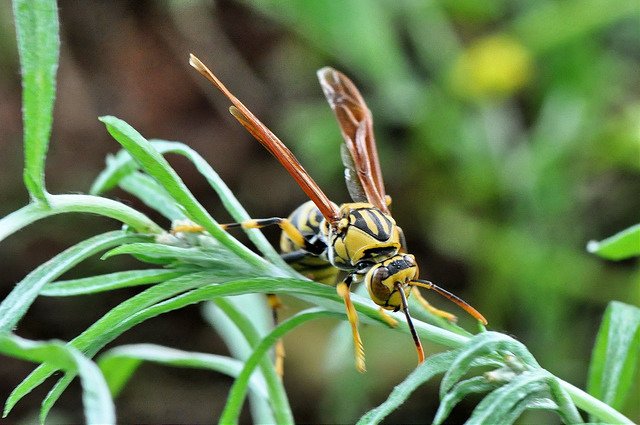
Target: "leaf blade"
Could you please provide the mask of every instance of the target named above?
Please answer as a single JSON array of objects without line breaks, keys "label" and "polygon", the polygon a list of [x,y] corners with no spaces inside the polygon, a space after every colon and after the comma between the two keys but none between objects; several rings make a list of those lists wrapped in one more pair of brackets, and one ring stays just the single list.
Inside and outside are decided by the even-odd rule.
[{"label": "leaf blade", "polygon": [[23,92],[24,152],[25,167],[23,173],[24,183],[32,199],[48,204],[45,186],[45,175],[44,170],[53,118],[53,107],[55,98],[57,73],[60,47],[59,26],[56,1],[51,0],[14,0],[13,5],[16,27],[16,33],[21,66]]},{"label": "leaf blade", "polygon": [[640,353],[640,308],[615,301],[608,305],[600,328],[597,335],[591,359],[587,388],[588,393],[605,402],[615,409],[622,408],[634,378]]},{"label": "leaf blade", "polygon": [[636,224],[620,232],[601,241],[590,241],[587,245],[587,251],[598,255],[601,257],[612,260],[620,260],[640,255],[640,224]]}]

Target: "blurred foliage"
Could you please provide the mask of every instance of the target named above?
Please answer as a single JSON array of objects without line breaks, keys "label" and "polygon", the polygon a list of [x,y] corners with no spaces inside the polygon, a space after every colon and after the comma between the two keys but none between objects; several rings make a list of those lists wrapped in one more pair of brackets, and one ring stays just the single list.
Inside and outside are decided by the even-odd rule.
[{"label": "blurred foliage", "polygon": [[[74,77],[59,89],[61,98],[70,93],[81,109],[57,112],[61,119],[73,117],[72,135],[84,144],[61,138],[49,163],[48,183],[68,190],[82,180],[85,189],[102,159],[77,162],[77,152],[93,151],[99,159],[114,145],[96,148],[95,116],[106,112],[129,117],[143,133],[207,145],[209,159],[257,216],[283,215],[304,199],[291,182],[276,171],[273,159],[242,151],[242,131],[227,133],[234,124],[229,118],[210,128],[199,121],[216,119],[196,101],[189,100],[187,52],[201,52],[202,60],[214,58],[215,70],[243,100],[281,136],[335,202],[347,200],[339,157],[340,135],[314,76],[317,69],[330,64],[353,78],[371,107],[388,192],[393,196],[393,211],[422,267],[422,275],[458,293],[484,313],[493,329],[503,330],[523,341],[544,367],[580,386],[586,382],[588,361],[597,326],[609,300],[640,304],[638,259],[610,264],[585,252],[587,240],[600,240],[639,221],[640,199],[640,3],[626,0],[503,1],[441,0],[249,1],[173,2],[115,2],[109,6],[94,2],[72,8],[62,1],[63,48],[61,68]],[[296,389],[302,401],[319,398],[315,390],[323,385],[336,391],[318,402],[317,412],[296,406],[304,421],[346,420],[339,412],[360,413],[383,398],[412,366],[408,345],[396,356],[405,369],[388,364],[394,335],[365,335],[371,373],[354,377],[349,360],[336,367],[345,340],[320,328],[317,339],[305,334],[286,341],[289,348],[287,371],[291,384],[306,378]],[[2,173],[17,181],[18,171],[8,172],[18,156],[6,147],[19,144],[12,117],[19,117],[19,108],[10,113],[0,105],[3,133],[0,146]],[[0,89],[17,84],[12,44],[1,42],[3,83]],[[300,357],[324,345],[332,364],[323,370],[316,356]],[[434,412],[438,397],[427,388],[420,408]],[[416,412],[399,410],[389,421],[408,422]],[[640,404],[632,396],[625,411],[640,419]],[[329,387],[329,376],[341,375],[350,385]],[[9,194],[6,211],[24,192]],[[335,396],[351,389],[359,390],[356,398]],[[30,246],[19,239],[14,248],[28,251]],[[264,175],[273,176],[268,189],[262,187]],[[82,82],[101,87],[82,91]],[[0,10],[3,24],[11,20]],[[0,25],[2,35],[12,26]],[[0,189],[12,182],[3,178]],[[100,101],[86,102],[91,94]],[[74,184],[59,183],[65,177]]]}]

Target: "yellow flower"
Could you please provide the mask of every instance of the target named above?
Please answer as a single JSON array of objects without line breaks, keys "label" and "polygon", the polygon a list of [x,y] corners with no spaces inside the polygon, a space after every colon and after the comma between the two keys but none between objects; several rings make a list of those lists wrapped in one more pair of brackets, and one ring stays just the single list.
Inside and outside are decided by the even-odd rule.
[{"label": "yellow flower", "polygon": [[526,48],[515,39],[506,35],[493,35],[479,40],[462,53],[454,64],[451,74],[451,79],[454,90],[465,97],[475,98],[504,97],[509,96],[524,86],[530,81],[532,74],[532,59]]}]

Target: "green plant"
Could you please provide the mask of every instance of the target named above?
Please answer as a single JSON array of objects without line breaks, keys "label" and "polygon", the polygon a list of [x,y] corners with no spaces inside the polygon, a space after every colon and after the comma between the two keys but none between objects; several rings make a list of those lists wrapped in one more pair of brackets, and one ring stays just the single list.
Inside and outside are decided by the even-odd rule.
[{"label": "green plant", "polygon": [[[0,240],[39,219],[62,213],[81,212],[107,216],[125,224],[122,229],[94,236],[69,248],[31,272],[0,304],[0,353],[41,364],[21,382],[7,400],[4,412],[6,417],[17,402],[56,371],[65,372],[42,403],[41,421],[76,375],[82,380],[85,418],[90,423],[115,423],[114,397],[125,386],[139,364],[146,360],[174,366],[212,369],[236,377],[220,419],[222,423],[237,422],[243,401],[250,390],[255,422],[293,423],[286,393],[266,353],[278,338],[301,324],[320,317],[331,316],[344,319],[342,302],[332,288],[303,279],[288,268],[258,230],[246,232],[261,253],[257,255],[218,227],[216,221],[195,198],[162,155],[172,152],[188,158],[208,181],[235,220],[246,220],[248,215],[212,168],[195,152],[181,143],[147,140],[124,121],[113,117],[101,117],[107,129],[124,149],[107,160],[107,168],[98,176],[88,195],[59,195],[46,192],[44,166],[50,133],[59,49],[58,21],[55,1],[14,1],[14,10],[23,77],[25,184],[31,196],[31,203],[0,220]],[[457,327],[441,328],[416,320],[419,335],[449,350],[432,356],[392,392],[387,401],[361,418],[361,423],[377,423],[406,400],[415,388],[438,374],[444,373],[440,396],[442,401],[434,421],[440,424],[458,402],[470,394],[486,394],[469,419],[470,423],[512,423],[526,409],[555,410],[565,423],[583,422],[577,407],[592,415],[595,420],[619,423],[632,422],[616,410],[621,408],[638,360],[640,313],[637,308],[619,303],[611,303],[596,342],[588,390],[602,401],[567,383],[542,368],[524,345],[505,335],[484,330],[474,337]],[[247,346],[234,348],[234,358],[147,345],[120,346],[101,353],[102,348],[127,330],[151,318],[202,301],[212,303],[226,319],[216,320],[216,326],[230,341],[241,339]],[[138,285],[152,285],[118,305],[70,342],[29,342],[12,333],[37,296],[72,296]],[[170,220],[191,220],[206,228],[207,234],[173,235],[135,209],[99,195],[118,185]],[[103,251],[102,259],[126,254],[154,267],[63,281],[55,280],[78,263]],[[299,312],[270,331],[267,314],[258,314],[264,307],[259,295],[244,299],[241,306],[228,296],[268,292],[285,293],[306,300],[316,307]],[[360,297],[354,297],[356,307],[366,323],[385,327],[372,303]],[[247,303],[252,303],[252,316],[246,315]],[[406,326],[400,325],[397,330],[407,332]],[[98,355],[97,366],[91,359]]]}]

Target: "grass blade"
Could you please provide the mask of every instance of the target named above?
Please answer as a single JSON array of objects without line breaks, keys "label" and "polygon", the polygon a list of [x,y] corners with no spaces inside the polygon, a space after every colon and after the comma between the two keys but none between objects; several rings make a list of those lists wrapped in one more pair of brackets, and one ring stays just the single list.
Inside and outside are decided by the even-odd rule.
[{"label": "grass blade", "polygon": [[[117,347],[106,352],[99,357],[98,364],[107,380],[109,387],[114,395],[118,394],[137,367],[141,362],[146,361],[168,366],[203,369],[215,371],[233,377],[238,377],[243,367],[243,362],[229,357],[205,353],[189,352],[153,344],[134,344]],[[267,393],[264,381],[259,379],[258,375],[254,375],[251,381],[251,389],[257,394],[266,399]]]},{"label": "grass blade", "polygon": [[21,67],[23,94],[24,150],[25,164],[23,177],[25,185],[32,199],[47,204],[44,169],[52,125],[60,44],[57,6],[55,0],[14,0],[13,7],[15,18],[17,41]]},{"label": "grass blade", "polygon": [[620,260],[636,256],[640,256],[640,224],[637,224],[614,235],[599,242],[595,241],[590,241],[587,245],[588,252],[596,254],[604,258],[612,260]]},{"label": "grass blade", "polygon": [[46,284],[40,292],[40,295],[54,297],[83,295],[103,292],[123,288],[135,286],[152,284],[165,281],[182,275],[187,273],[187,271],[159,269],[145,269],[111,273],[84,278],[62,281],[57,281]]},{"label": "grass blade", "polygon": [[640,356],[640,308],[614,301],[609,304],[605,312],[603,320],[597,335],[590,366],[587,390],[592,395],[608,404],[615,409],[621,409],[629,393],[630,388],[636,374],[637,363]]},{"label": "grass blade", "polygon": [[3,354],[22,359],[42,363],[51,363],[64,370],[76,373],[80,376],[82,387],[82,396],[86,423],[99,423],[110,424],[115,423],[115,408],[107,385],[97,365],[83,355],[76,349],[58,341],[48,342],[37,342],[26,340],[10,334],[0,335],[0,350]]},{"label": "grass blade", "polygon": [[385,402],[368,412],[358,420],[358,425],[371,424],[375,424],[379,423],[388,415],[404,403],[414,390],[435,376],[445,372],[449,367],[454,358],[458,355],[458,350],[454,350],[437,354],[428,358],[420,365],[401,383],[394,388]]},{"label": "grass blade", "polygon": [[42,287],[56,278],[83,260],[101,251],[124,243],[135,242],[147,239],[139,235],[129,234],[122,231],[114,231],[92,237],[69,248],[38,267],[23,279],[0,304],[0,332],[6,332],[14,328],[38,295]]}]

